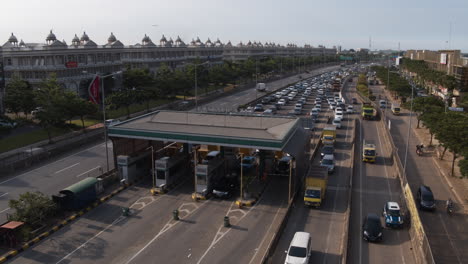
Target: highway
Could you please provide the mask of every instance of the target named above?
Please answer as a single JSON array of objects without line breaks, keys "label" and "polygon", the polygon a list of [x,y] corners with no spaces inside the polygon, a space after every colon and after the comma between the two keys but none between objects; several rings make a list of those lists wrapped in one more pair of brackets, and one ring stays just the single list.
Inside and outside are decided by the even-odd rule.
[{"label": "highway", "polygon": [[[407,178],[414,196],[416,198],[417,189],[422,184],[427,185],[433,190],[437,208],[435,212],[419,211],[419,214],[429,241],[434,257],[436,263],[468,263],[468,231],[466,227],[468,226],[468,219],[461,209],[452,216],[447,215],[445,208],[445,202],[450,196],[457,203],[456,199],[451,193],[451,191],[435,164],[433,158],[434,153],[426,153],[421,157],[415,153],[416,145],[421,143],[413,130],[416,127],[417,121],[413,114],[412,127],[410,132],[407,162]],[[386,117],[391,123],[391,134],[398,151],[399,156],[403,165],[406,152],[406,144],[408,136],[409,120],[409,111],[403,110],[401,116],[395,116],[391,112],[389,107],[385,112]],[[373,86],[373,91],[376,96],[380,95],[382,99],[387,98],[383,92],[383,86]]]},{"label": "highway", "polygon": [[[335,144],[335,172],[329,176],[328,185],[325,202],[320,209],[315,209],[309,208],[304,205],[302,189],[296,200],[286,226],[282,233],[274,254],[272,263],[284,263],[286,254],[285,253],[296,231],[303,231],[311,233],[312,237],[312,254],[309,263],[340,263],[344,247],[345,219],[345,215],[347,207],[351,161],[352,134],[354,129],[354,120],[357,114],[346,114],[342,124],[342,128],[337,130],[337,140]],[[318,125],[315,130],[315,134],[313,148],[318,142],[323,128],[326,124],[328,117],[334,115],[333,110],[330,111],[328,103],[322,103],[322,109],[326,109],[326,111],[322,110]],[[320,153],[312,161],[312,165],[319,166],[320,162]]]}]

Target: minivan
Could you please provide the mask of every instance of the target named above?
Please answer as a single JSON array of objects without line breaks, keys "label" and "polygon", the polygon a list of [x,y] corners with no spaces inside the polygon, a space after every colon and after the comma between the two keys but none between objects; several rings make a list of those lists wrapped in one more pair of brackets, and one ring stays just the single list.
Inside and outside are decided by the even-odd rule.
[{"label": "minivan", "polygon": [[287,251],[285,251],[286,255],[285,264],[304,264],[309,263],[309,259],[311,255],[311,237],[310,233],[304,232],[296,232]]},{"label": "minivan", "polygon": [[386,101],[384,100],[380,100],[379,103],[380,108],[386,108]]}]

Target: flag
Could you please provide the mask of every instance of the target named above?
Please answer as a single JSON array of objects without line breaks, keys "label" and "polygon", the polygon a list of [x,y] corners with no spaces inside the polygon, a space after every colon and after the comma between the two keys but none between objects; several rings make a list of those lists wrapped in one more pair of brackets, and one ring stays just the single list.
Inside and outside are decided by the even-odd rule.
[{"label": "flag", "polygon": [[99,76],[95,76],[95,77],[91,82],[88,88],[89,100],[94,103],[96,104],[100,104],[100,98],[99,94],[100,88],[100,80]]}]

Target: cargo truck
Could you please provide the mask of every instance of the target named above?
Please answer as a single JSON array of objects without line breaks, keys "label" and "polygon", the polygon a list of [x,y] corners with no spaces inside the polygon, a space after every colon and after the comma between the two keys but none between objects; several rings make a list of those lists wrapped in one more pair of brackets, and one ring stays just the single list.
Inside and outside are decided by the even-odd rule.
[{"label": "cargo truck", "polygon": [[305,179],[305,184],[304,201],[305,205],[318,208],[323,204],[325,197],[327,186],[328,177],[328,173],[327,168],[323,167],[316,166],[312,166],[309,171]]},{"label": "cargo truck", "polygon": [[395,115],[399,115],[400,113],[400,108],[399,104],[395,103],[392,103],[391,108],[392,113]]},{"label": "cargo truck", "polygon": [[323,144],[326,145],[333,145],[335,141],[336,137],[336,126],[329,126],[324,128],[322,134],[321,139]]},{"label": "cargo truck", "polygon": [[266,91],[266,84],[264,83],[257,83],[256,87],[257,91],[263,92]]},{"label": "cargo truck", "polygon": [[364,141],[362,153],[362,161],[364,162],[368,162],[375,163],[376,155],[377,155],[376,151],[376,147],[374,143],[369,141]]},{"label": "cargo truck", "polygon": [[371,120],[375,119],[377,115],[377,111],[370,102],[363,102],[362,105],[362,112],[361,114],[364,120]]}]

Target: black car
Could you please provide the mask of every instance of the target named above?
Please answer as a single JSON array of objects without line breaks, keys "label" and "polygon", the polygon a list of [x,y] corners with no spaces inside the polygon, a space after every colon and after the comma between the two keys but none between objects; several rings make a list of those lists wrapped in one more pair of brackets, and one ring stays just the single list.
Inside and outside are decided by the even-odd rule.
[{"label": "black car", "polygon": [[352,98],[352,104],[357,104],[358,103],[356,98]]},{"label": "black car", "polygon": [[420,209],[432,211],[436,209],[436,206],[434,197],[432,191],[429,186],[421,185],[418,190],[416,197],[416,199]]},{"label": "black car", "polygon": [[326,155],[334,154],[334,147],[330,145],[324,145],[326,146],[322,147],[321,152],[321,158],[322,158]]},{"label": "black car", "polygon": [[363,239],[367,241],[375,242],[383,240],[382,239],[382,232],[383,228],[381,224],[380,218],[378,215],[374,214],[370,213],[372,214],[368,214],[364,220],[362,228],[363,232]]},{"label": "black car", "polygon": [[222,178],[222,179],[215,183],[212,192],[211,192],[214,197],[222,199],[228,199],[232,197],[238,188],[237,189],[238,185],[236,181],[236,178]]},{"label": "black car", "polygon": [[265,96],[267,97],[262,98],[261,102],[264,104],[266,104],[270,102],[271,100],[269,96]]}]

